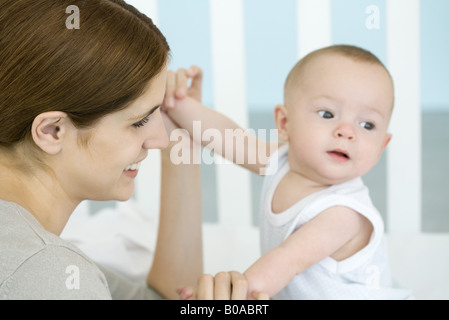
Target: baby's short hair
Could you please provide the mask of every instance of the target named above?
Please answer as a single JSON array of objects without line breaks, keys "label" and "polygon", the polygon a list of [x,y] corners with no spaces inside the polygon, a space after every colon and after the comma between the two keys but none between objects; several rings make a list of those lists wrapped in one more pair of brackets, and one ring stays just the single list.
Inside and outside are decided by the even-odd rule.
[{"label": "baby's short hair", "polygon": [[310,62],[319,57],[324,55],[331,54],[339,55],[345,57],[349,58],[355,61],[369,63],[378,65],[384,68],[388,75],[392,79],[391,75],[385,65],[381,62],[379,58],[369,51],[359,47],[351,45],[334,45],[320,49],[319,49],[310,53],[300,60],[293,68],[290,72],[285,83],[284,91],[287,91],[293,84],[297,84],[297,81],[301,76],[303,74],[306,67]]}]

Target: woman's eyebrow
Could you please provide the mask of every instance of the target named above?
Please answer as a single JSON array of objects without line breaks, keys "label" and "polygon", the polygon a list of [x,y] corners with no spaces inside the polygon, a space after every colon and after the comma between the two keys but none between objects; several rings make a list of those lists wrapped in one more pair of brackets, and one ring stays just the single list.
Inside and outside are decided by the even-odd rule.
[{"label": "woman's eyebrow", "polygon": [[139,116],[133,117],[130,119],[128,120],[133,121],[137,121],[145,118],[149,116],[154,113],[157,109],[161,107],[161,103],[160,105],[158,105],[154,107],[147,113]]}]

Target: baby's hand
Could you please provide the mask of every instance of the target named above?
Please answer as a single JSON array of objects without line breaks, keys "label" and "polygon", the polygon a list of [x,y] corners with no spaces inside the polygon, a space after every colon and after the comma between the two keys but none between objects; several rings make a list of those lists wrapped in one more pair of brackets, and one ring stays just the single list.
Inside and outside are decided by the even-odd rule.
[{"label": "baby's hand", "polygon": [[179,296],[180,300],[193,300],[195,296],[195,293],[193,288],[191,287],[179,286],[176,291]]},{"label": "baby's hand", "polygon": [[[181,68],[176,73],[172,71],[168,71],[167,78],[166,94],[164,100],[164,109],[171,109],[175,108],[177,99],[182,99],[188,96],[200,102],[202,98],[202,85],[203,73],[202,69],[196,66],[193,66],[188,70]],[[189,82],[190,78],[192,80],[189,88]]]}]

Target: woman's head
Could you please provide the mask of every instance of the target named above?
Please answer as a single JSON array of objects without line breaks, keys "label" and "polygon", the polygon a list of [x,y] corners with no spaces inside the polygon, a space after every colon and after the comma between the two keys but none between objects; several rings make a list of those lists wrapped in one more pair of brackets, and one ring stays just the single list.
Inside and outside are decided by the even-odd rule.
[{"label": "woman's head", "polygon": [[[126,199],[133,190],[132,173],[125,169],[145,158],[147,149],[165,147],[167,140],[160,114],[156,107],[162,103],[165,90],[166,67],[169,54],[169,47],[164,37],[154,25],[151,20],[121,0],[43,0],[39,1],[21,0],[3,0],[0,5],[0,148],[14,155],[21,154],[30,158],[14,165],[28,169],[37,163],[49,168],[64,191],[73,194],[80,191],[85,193],[76,195],[81,201],[89,195],[95,200]],[[80,11],[80,29],[70,29],[66,27],[67,14],[66,7],[76,5]]]},{"label": "woman's head", "polygon": [[[83,128],[91,126],[104,116],[122,109],[142,94],[148,83],[164,69],[168,58],[169,47],[164,37],[148,18],[121,0],[91,0],[87,1],[75,0],[66,1],[43,0],[39,1],[19,0],[4,0],[0,5],[0,117],[2,123],[0,130],[0,146],[11,146],[31,137],[31,128],[34,118],[42,113],[50,111],[60,111],[66,113],[76,127]],[[76,5],[80,11],[80,29],[67,29],[66,21],[69,16],[65,9],[70,5]]]}]

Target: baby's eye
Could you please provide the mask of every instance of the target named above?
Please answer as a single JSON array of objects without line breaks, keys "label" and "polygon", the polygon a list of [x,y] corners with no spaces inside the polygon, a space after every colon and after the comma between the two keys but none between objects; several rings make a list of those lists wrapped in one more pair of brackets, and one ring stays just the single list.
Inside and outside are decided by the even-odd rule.
[{"label": "baby's eye", "polygon": [[331,112],[323,110],[322,110],[318,112],[319,116],[325,119],[330,119],[334,118],[334,116]]},{"label": "baby's eye", "polygon": [[362,128],[363,128],[370,131],[374,129],[375,127],[375,125],[373,123],[369,122],[361,122],[360,124]]}]

